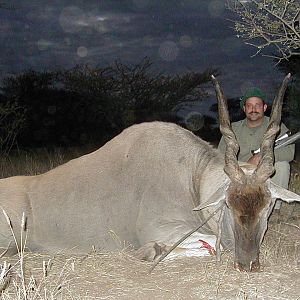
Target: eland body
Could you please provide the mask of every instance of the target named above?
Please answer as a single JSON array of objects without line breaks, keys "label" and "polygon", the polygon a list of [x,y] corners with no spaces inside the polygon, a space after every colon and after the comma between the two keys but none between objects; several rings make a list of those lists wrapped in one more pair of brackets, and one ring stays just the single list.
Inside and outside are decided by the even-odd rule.
[{"label": "eland body", "polygon": [[[217,81],[213,78],[218,96],[221,130],[228,145],[225,157],[216,149],[190,132],[174,124],[160,122],[144,123],[128,128],[97,151],[73,160],[42,175],[23,177],[13,177],[0,180],[0,205],[9,216],[18,240],[20,236],[20,219],[24,211],[27,218],[28,240],[26,245],[32,250],[52,252],[60,251],[79,252],[88,252],[94,248],[104,250],[116,249],[120,241],[127,241],[140,249],[141,258],[146,258],[150,246],[154,258],[162,253],[164,245],[170,246],[182,236],[196,227],[217,207],[225,202],[222,221],[216,215],[201,229],[202,233],[217,235],[220,225],[222,246],[235,249],[235,266],[240,270],[255,270],[259,268],[259,248],[267,227],[267,221],[277,197],[287,201],[300,201],[299,196],[274,184],[269,178],[273,172],[272,149],[275,137],[279,128],[281,105],[288,78],[283,83],[276,98],[270,124],[262,143],[262,163],[256,168],[247,164],[239,165],[236,159],[238,146],[231,128],[225,99]],[[10,230],[4,215],[0,216],[0,246],[4,249],[8,247],[10,252],[16,251]]]}]

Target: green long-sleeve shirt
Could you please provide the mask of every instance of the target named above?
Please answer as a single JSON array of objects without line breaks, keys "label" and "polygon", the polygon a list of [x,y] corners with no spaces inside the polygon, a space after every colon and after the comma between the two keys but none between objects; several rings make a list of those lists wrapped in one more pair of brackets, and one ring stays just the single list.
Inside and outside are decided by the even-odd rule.
[{"label": "green long-sleeve shirt", "polygon": [[[232,128],[236,136],[238,142],[240,146],[240,150],[238,154],[238,160],[245,162],[252,156],[251,150],[255,150],[259,148],[263,136],[268,126],[269,122],[269,118],[265,116],[263,122],[260,126],[252,128],[248,128],[246,119],[236,122],[232,122]],[[275,155],[275,162],[280,161],[287,161],[289,162],[293,160],[294,156],[295,149],[295,145],[293,144],[281,148],[274,151]],[[224,154],[226,146],[223,136],[219,142],[218,149]],[[278,136],[282,135],[289,130],[282,122],[280,132]]]}]

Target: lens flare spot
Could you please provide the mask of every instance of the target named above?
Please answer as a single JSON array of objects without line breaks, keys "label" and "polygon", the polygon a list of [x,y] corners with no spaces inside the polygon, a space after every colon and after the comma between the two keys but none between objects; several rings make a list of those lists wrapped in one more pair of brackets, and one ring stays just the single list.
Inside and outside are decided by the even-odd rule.
[{"label": "lens flare spot", "polygon": [[168,61],[174,61],[177,57],[179,53],[179,49],[176,43],[172,41],[166,41],[162,43],[161,44],[158,51],[159,55],[163,60]]},{"label": "lens flare spot", "polygon": [[80,57],[82,57],[82,58],[87,56],[88,52],[87,48],[83,46],[79,46],[81,47],[78,47],[77,51],[77,55]]},{"label": "lens flare spot", "polygon": [[204,124],[204,117],[200,112],[192,111],[193,112],[189,112],[184,118],[184,122],[187,128],[192,131],[194,132],[199,130],[203,128]]}]

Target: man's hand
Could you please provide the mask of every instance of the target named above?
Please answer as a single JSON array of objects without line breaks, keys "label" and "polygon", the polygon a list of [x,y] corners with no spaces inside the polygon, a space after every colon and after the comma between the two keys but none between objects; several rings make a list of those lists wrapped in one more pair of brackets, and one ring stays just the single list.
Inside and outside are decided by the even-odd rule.
[{"label": "man's hand", "polygon": [[258,154],[254,154],[247,162],[256,166],[258,165],[261,159],[261,157],[260,153],[256,153]]}]

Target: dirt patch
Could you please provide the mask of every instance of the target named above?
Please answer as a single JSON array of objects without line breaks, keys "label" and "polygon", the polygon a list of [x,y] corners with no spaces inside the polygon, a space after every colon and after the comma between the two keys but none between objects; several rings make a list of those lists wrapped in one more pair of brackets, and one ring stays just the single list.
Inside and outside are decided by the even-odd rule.
[{"label": "dirt patch", "polygon": [[[284,204],[281,210],[281,215],[271,217],[268,232],[261,248],[261,257],[262,271],[257,273],[239,273],[232,268],[232,253],[222,253],[222,263],[217,263],[214,257],[192,258],[183,258],[171,261],[162,262],[149,274],[152,264],[136,260],[133,249],[124,249],[118,252],[106,253],[93,253],[86,256],[67,256],[58,254],[54,256],[37,254],[26,254],[25,261],[25,285],[30,299],[300,299],[300,204]],[[12,275],[11,284],[2,295],[2,299],[24,299],[17,297],[17,292],[22,293],[22,283],[18,277],[19,270],[15,267]],[[13,264],[17,261],[17,256],[8,260]]]}]

